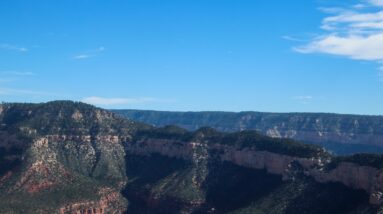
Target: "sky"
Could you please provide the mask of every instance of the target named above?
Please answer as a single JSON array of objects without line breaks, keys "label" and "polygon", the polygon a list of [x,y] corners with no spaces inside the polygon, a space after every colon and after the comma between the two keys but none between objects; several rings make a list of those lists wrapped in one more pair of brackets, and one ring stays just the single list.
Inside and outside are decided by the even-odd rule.
[{"label": "sky", "polygon": [[296,0],[292,1],[278,0],[88,0],[0,0],[0,102],[44,102],[54,100],[75,100],[110,109],[143,109],[181,111],[255,111],[278,112],[324,112],[383,115],[383,0]]}]

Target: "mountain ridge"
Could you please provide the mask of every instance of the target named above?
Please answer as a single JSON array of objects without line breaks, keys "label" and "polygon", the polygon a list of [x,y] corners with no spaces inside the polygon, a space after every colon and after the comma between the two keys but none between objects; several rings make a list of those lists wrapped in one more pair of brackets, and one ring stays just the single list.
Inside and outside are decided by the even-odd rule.
[{"label": "mountain ridge", "polygon": [[[318,146],[302,144],[291,139],[276,139],[262,135],[256,131],[245,131],[234,133],[223,133],[210,128],[204,128],[191,132],[175,126],[158,128],[129,120],[108,111],[81,103],[60,101],[41,104],[9,104],[1,106],[0,117],[0,153],[0,188],[3,193],[0,197],[0,213],[126,213],[245,213],[249,210],[256,210],[260,213],[268,213],[271,209],[276,213],[293,213],[299,210],[308,213],[321,213],[325,212],[350,213],[354,210],[364,210],[363,213],[373,213],[382,207],[383,175],[379,164],[381,156],[364,155],[342,159],[334,157]],[[317,200],[311,192],[319,192],[324,196]],[[279,206],[279,201],[283,201],[287,206]]]},{"label": "mountain ridge", "polygon": [[241,112],[237,113],[231,112],[176,112],[158,111],[136,110],[111,110],[114,112],[131,119],[156,126],[177,125],[186,129],[192,131],[204,126],[212,127],[225,132],[232,132],[246,130],[256,130],[263,134],[273,137],[280,138],[290,138],[312,144],[319,144],[336,153],[346,155],[360,152],[379,153],[383,153],[383,116],[373,116],[342,114],[324,113],[283,113]]}]

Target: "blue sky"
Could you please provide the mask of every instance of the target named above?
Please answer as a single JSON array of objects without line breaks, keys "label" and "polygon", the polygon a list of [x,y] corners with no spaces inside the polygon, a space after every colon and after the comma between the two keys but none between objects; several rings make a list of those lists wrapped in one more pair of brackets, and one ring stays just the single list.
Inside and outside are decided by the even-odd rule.
[{"label": "blue sky", "polygon": [[92,0],[1,0],[0,5],[0,101],[11,102],[42,102],[59,99],[68,99],[82,101],[106,108],[123,108],[192,111],[204,110],[290,112],[326,112],[372,114],[383,114],[383,24],[383,0],[350,0],[346,1],[318,0],[278,1],[274,0]]}]

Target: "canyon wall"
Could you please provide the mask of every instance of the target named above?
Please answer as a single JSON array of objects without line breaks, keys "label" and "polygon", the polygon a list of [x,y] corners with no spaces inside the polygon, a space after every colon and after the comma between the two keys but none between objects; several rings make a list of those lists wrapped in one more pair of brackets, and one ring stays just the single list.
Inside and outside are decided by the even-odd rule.
[{"label": "canyon wall", "polygon": [[379,146],[383,147],[383,116],[349,115],[341,114],[319,113],[276,113],[254,112],[241,112],[237,113],[231,112],[175,112],[157,111],[135,110],[115,110],[113,111],[127,118],[138,121],[157,126],[176,125],[192,131],[196,130],[202,127],[211,127],[224,132],[233,132],[245,130],[256,130],[263,134],[271,137],[284,138],[290,138],[306,142],[317,143],[359,144],[373,146]]},{"label": "canyon wall", "polygon": [[[362,166],[348,162],[341,162],[333,169],[325,169],[326,164],[330,163],[332,159],[318,158],[301,158],[264,151],[258,151],[250,148],[240,149],[233,146],[229,146],[220,144],[207,144],[195,142],[184,142],[168,140],[148,139],[146,140],[126,144],[127,153],[143,155],[149,155],[155,153],[170,157],[180,158],[192,161],[197,158],[217,158],[222,161],[228,161],[240,166],[257,169],[265,169],[270,173],[283,176],[281,177],[286,180],[295,178],[292,166],[297,162],[302,168],[304,175],[312,177],[316,181],[321,183],[334,182],[339,182],[351,188],[364,190],[370,194],[370,204],[382,204],[383,186],[383,171],[369,166]],[[207,153],[200,153],[201,150],[207,150]]]}]

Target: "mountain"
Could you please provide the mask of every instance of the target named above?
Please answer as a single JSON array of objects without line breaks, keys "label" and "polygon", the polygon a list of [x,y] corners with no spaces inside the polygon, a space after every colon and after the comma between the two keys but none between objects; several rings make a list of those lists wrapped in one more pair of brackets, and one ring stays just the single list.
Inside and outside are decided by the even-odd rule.
[{"label": "mountain", "polygon": [[247,131],[224,133],[211,128],[202,128],[191,132],[176,126],[157,128],[138,122],[131,121],[111,112],[82,103],[67,101],[55,101],[41,104],[24,104],[6,103],[0,105],[0,199],[0,213],[261,213],[375,213],[383,211],[383,156],[363,154],[340,157],[332,156],[319,146],[303,144],[289,139],[277,139],[266,136],[254,131]]},{"label": "mountain", "polygon": [[189,130],[194,131],[202,127],[211,127],[224,132],[233,132],[247,130],[255,130],[271,137],[282,138],[290,138],[312,144],[318,144],[335,153],[341,155],[345,155],[363,152],[370,153],[383,153],[383,116],[370,116],[322,113],[274,113],[252,112],[242,112],[238,113],[228,112],[174,112],[158,111],[136,110],[112,110],[117,113],[127,118],[149,124],[159,127],[169,125],[176,125]]},{"label": "mountain", "polygon": [[0,134],[1,138],[0,145],[0,188],[2,192],[0,199],[0,211],[8,213],[52,213],[60,209],[64,214],[66,210],[79,209],[90,206],[96,210],[103,210],[107,207],[113,207],[119,210],[126,210],[126,200],[119,192],[120,187],[126,183],[125,160],[125,154],[124,147],[118,142],[122,139],[130,138],[136,129],[145,126],[134,122],[116,117],[113,113],[81,103],[59,101],[42,104],[1,104],[0,109]]}]

